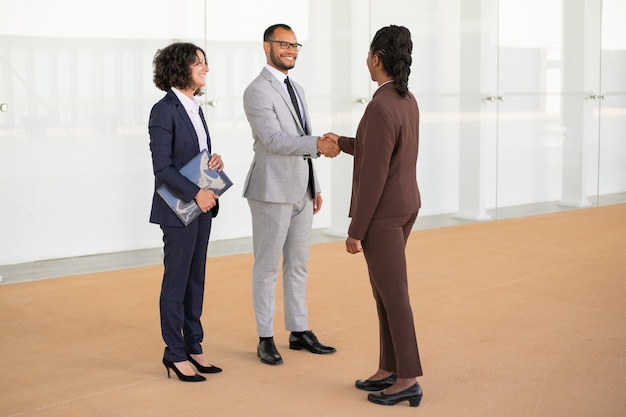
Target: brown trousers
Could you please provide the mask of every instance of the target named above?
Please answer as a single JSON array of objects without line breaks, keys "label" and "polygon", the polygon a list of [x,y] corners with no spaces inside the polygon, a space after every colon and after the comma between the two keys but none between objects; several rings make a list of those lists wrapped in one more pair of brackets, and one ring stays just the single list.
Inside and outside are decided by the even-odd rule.
[{"label": "brown trousers", "polygon": [[400,217],[373,219],[362,245],[369,272],[370,279],[379,319],[380,346],[379,369],[396,372],[399,378],[408,378],[421,376],[422,372],[415,332],[413,315],[409,298],[406,261],[405,253],[406,243],[417,216],[417,213]]}]

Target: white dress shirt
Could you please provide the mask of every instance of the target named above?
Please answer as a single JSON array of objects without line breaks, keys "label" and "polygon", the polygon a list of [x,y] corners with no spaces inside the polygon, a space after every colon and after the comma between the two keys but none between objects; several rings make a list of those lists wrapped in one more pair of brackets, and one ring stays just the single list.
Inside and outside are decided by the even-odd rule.
[{"label": "white dress shirt", "polygon": [[206,132],[200,116],[200,103],[197,97],[190,98],[179,90],[172,86],[172,90],[180,100],[188,114],[191,120],[197,134],[200,151],[208,148],[208,140]]}]

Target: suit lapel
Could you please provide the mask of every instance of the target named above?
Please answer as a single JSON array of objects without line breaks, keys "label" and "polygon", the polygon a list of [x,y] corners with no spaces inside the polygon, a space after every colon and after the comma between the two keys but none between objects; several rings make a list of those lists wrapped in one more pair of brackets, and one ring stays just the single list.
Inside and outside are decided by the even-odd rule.
[{"label": "suit lapel", "polygon": [[[300,122],[298,124],[298,116],[287,92],[284,87],[270,72],[265,69],[263,69],[264,74],[266,78],[270,83],[270,84],[281,96],[285,104],[289,110],[299,130],[304,134],[306,134]],[[298,87],[296,87],[298,90],[298,94],[301,95],[300,91]],[[305,114],[305,118],[307,117]]]},{"label": "suit lapel", "polygon": [[[192,122],[185,108],[178,98],[174,92],[170,90],[167,94],[171,94],[173,100],[177,111],[180,117],[184,122],[189,132],[190,137],[194,142],[197,149],[198,153],[200,152],[199,147],[199,142],[198,137]],[[204,124],[204,118],[203,121]],[[206,130],[206,124],[205,127]]]}]

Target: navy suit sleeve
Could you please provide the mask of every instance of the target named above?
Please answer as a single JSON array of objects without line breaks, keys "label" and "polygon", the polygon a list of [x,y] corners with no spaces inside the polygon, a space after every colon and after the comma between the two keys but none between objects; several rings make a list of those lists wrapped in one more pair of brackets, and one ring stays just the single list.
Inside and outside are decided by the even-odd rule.
[{"label": "navy suit sleeve", "polygon": [[191,201],[200,190],[198,186],[179,173],[180,169],[199,152],[196,138],[191,137],[174,104],[164,99],[154,105],[151,111],[149,122],[150,148],[152,153],[153,172],[156,178],[156,188],[164,183],[178,197],[185,201]]}]

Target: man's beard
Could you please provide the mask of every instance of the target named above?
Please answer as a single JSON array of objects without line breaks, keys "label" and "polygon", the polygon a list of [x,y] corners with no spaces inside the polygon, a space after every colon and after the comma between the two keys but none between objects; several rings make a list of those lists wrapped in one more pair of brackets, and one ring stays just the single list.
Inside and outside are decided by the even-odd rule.
[{"label": "man's beard", "polygon": [[270,59],[273,65],[280,70],[288,71],[288,70],[292,69],[295,65],[295,58],[292,65],[290,66],[285,65],[280,59],[280,57],[275,54],[273,49],[271,50],[270,51]]}]

